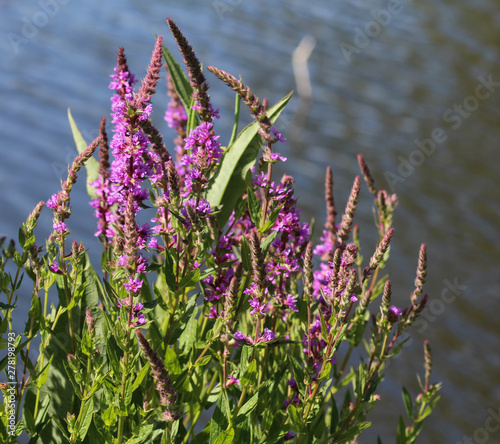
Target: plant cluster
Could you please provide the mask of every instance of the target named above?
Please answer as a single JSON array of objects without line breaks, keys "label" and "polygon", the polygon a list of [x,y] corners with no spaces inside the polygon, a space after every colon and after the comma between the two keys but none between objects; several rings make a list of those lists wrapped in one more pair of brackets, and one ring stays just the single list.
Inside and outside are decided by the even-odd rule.
[{"label": "plant cluster", "polygon": [[[261,100],[240,79],[209,65],[207,69],[237,93],[233,135],[224,147],[215,129],[219,113],[211,104],[205,74],[189,43],[173,21],[166,20],[187,66],[187,76],[158,36],[148,70],[138,89],[121,47],[112,79],[112,135],[109,139],[103,117],[99,137],[87,146],[70,114],[70,122],[79,152],[58,192],[38,204],[19,231],[19,247],[4,238],[0,269],[2,347],[14,351],[0,362],[8,381],[1,384],[5,402],[0,407],[0,439],[11,443],[25,431],[33,442],[178,443],[354,443],[370,423],[366,417],[379,398],[377,394],[387,361],[401,350],[405,342],[403,336],[427,303],[423,288],[426,272],[426,245],[420,249],[415,286],[406,309],[391,304],[391,281],[381,274],[389,255],[396,196],[377,188],[362,156],[358,158],[365,181],[373,197],[379,237],[374,253],[366,262],[360,254],[359,227],[353,223],[362,181],[357,176],[341,217],[334,202],[332,170],[326,169],[326,221],[320,243],[313,245],[312,225],[301,218],[292,177],[274,178],[273,165],[287,160],[275,150],[284,139],[273,126],[292,94],[272,106]],[[86,165],[87,185],[97,222],[97,233],[103,247],[100,267],[95,271],[82,241],[69,243],[71,207],[70,196],[79,170]],[[439,385],[430,383],[431,365],[430,348],[425,344],[425,376],[415,401],[404,388],[403,397],[409,419],[400,418],[397,432],[398,442],[414,442],[426,417],[437,402]],[[164,118],[177,134],[169,149],[151,121],[152,97],[157,88],[164,62],[168,71],[167,85],[170,101]],[[43,248],[33,233],[43,206],[53,212],[53,229]],[[31,307],[24,330],[20,331],[17,302],[27,280],[32,280]],[[240,100],[249,108],[253,122],[238,133]]]}]

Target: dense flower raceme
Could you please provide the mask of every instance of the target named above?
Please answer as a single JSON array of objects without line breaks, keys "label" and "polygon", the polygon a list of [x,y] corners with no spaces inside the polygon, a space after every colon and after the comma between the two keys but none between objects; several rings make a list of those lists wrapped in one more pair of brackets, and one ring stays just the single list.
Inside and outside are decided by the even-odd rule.
[{"label": "dense flower raceme", "polygon": [[[368,318],[367,306],[384,288],[380,312],[374,319],[371,357],[365,386],[360,400],[377,385],[381,364],[402,332],[423,309],[427,296],[420,299],[425,275],[425,248],[421,251],[415,289],[410,308],[402,309],[390,304],[390,280],[377,284],[378,266],[383,266],[393,232],[389,225],[396,198],[376,188],[363,160],[361,170],[375,198],[380,235],[378,246],[367,267],[361,268],[360,247],[353,221],[361,182],[357,176],[341,219],[336,221],[331,170],[327,169],[326,188],[327,219],[318,245],[312,244],[312,225],[302,220],[292,177],[285,175],[280,180],[273,176],[273,164],[287,159],[274,151],[275,143],[286,140],[274,128],[267,109],[243,82],[213,67],[208,68],[239,94],[257,123],[255,133],[262,146],[261,158],[243,159],[253,175],[234,187],[238,195],[229,212],[222,204],[211,204],[210,192],[226,153],[214,124],[219,114],[212,106],[202,68],[179,30],[169,22],[186,64],[192,97],[180,97],[175,84],[180,79],[167,76],[169,102],[164,119],[176,135],[168,149],[151,120],[153,109],[151,99],[161,74],[162,40],[158,37],[148,71],[137,90],[135,75],[129,70],[122,47],[110,84],[112,137],[108,145],[104,119],[93,147],[100,146],[99,178],[93,182],[94,196],[91,203],[98,221],[97,233],[105,248],[106,313],[119,319],[115,341],[124,353],[119,365],[122,372],[121,404],[127,395],[127,380],[138,362],[129,360],[138,344],[151,368],[162,419],[169,424],[187,413],[183,410],[200,384],[210,381],[200,412],[221,389],[238,411],[248,395],[256,396],[283,362],[281,377],[274,381],[279,400],[271,407],[282,415],[279,421],[284,427],[280,438],[287,440],[307,435],[311,416],[326,396],[324,381],[334,377],[341,382],[346,362],[340,363],[339,343],[346,339],[354,346],[358,345]],[[53,237],[60,246],[69,232],[66,220],[70,216],[69,193],[75,172],[83,164],[80,158],[63,189],[48,200],[47,205],[54,213]],[[353,401],[343,415],[345,427],[354,427],[365,411]],[[49,269],[57,279],[69,272],[64,253],[62,258],[50,257]],[[97,336],[99,317],[87,312],[89,329]],[[142,412],[146,418],[156,400],[150,392]],[[118,430],[125,431],[126,415],[120,412]],[[186,423],[193,428],[198,418],[195,409]],[[156,282],[149,283],[151,272],[158,270]],[[300,410],[303,419],[293,417]],[[313,268],[313,254],[318,264]]]}]

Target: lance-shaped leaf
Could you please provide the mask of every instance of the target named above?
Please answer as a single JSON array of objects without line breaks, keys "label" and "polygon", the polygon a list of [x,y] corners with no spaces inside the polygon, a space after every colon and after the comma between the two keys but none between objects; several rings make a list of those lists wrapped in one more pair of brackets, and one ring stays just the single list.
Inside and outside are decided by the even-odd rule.
[{"label": "lance-shaped leaf", "polygon": [[[87,174],[87,179],[86,183],[87,187],[87,191],[90,197],[96,197],[93,187],[89,185],[98,179],[99,162],[94,158],[90,157],[85,163]],[[80,154],[86,150],[88,146],[77,126],[72,116],[69,107],[68,110],[68,117],[76,147]]]},{"label": "lance-shaped leaf", "polygon": [[[251,179],[251,168],[255,164],[260,148],[259,137],[258,132],[260,127],[258,122],[255,121],[243,129],[233,144],[231,144],[225,152],[218,171],[212,182],[209,184],[209,188],[206,194],[206,200],[210,203],[211,207],[222,205],[222,209],[218,214],[218,218],[220,226],[224,226],[234,208],[236,201],[244,194]],[[291,97],[292,92],[282,99],[275,105],[266,112],[272,123],[274,123],[281,113]]]},{"label": "lance-shaped leaf", "polygon": [[186,112],[189,112],[192,94],[192,88],[190,82],[188,78],[167,47],[163,44],[163,56],[165,61],[173,83],[176,91],[184,106]]}]

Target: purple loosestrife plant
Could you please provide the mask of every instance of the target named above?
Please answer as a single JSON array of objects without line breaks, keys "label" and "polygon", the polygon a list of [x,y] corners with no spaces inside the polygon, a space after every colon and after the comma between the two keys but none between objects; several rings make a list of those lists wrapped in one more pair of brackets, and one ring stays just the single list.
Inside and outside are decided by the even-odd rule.
[{"label": "purple loosestrife plant", "polygon": [[[318,244],[312,236],[311,224],[302,216],[292,176],[274,177],[273,164],[287,159],[275,151],[275,145],[285,140],[272,126],[290,99],[290,94],[272,106],[259,99],[246,84],[220,69],[210,66],[206,69],[234,90],[255,121],[238,133],[238,112],[232,138],[227,144],[217,132],[218,111],[212,106],[201,62],[176,24],[169,18],[168,23],[186,65],[187,75],[158,36],[146,75],[139,84],[128,66],[123,47],[118,52],[117,64],[111,77],[111,140],[107,140],[106,119],[101,119],[100,136],[87,147],[70,116],[75,141],[81,153],[69,168],[67,181],[45,204],[53,213],[53,228],[44,247],[36,244],[34,230],[44,204],[40,202],[20,229],[18,249],[13,241],[3,248],[0,264],[1,324],[10,355],[2,362],[7,380],[0,387],[9,403],[1,405],[0,434],[2,442],[14,442],[24,432],[35,442],[62,442],[244,443],[249,442],[354,443],[370,424],[367,414],[377,405],[379,388],[387,361],[403,350],[404,336],[424,308],[428,297],[423,291],[427,270],[426,245],[420,249],[414,289],[405,308],[393,305],[390,279],[378,276],[389,258],[390,244],[398,237],[391,225],[397,197],[377,188],[363,157],[359,156],[360,169],[374,200],[379,240],[368,262],[364,263],[355,216],[358,200],[362,198],[361,178],[356,176],[343,214],[338,217],[334,199],[332,167],[326,170],[326,221]],[[71,230],[70,193],[82,165],[86,164],[91,198],[103,251],[100,266],[91,263],[83,243],[74,241],[69,249],[66,244]],[[425,375],[415,398],[403,387],[403,399],[409,420],[398,419],[397,442],[415,442],[424,420],[439,399],[439,384],[432,384],[430,345],[425,341]],[[168,144],[152,122],[153,98],[162,75],[166,75],[170,104],[156,103],[175,135]],[[19,321],[16,303],[24,276],[34,284],[25,331],[16,335],[13,328]],[[91,156],[99,146],[99,163]]]}]

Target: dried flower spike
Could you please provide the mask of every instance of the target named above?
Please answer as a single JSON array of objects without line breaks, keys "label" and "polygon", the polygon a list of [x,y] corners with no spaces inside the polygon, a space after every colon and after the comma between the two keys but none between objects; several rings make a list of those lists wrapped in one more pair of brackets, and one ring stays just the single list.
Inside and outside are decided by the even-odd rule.
[{"label": "dried flower spike", "polygon": [[419,256],[417,269],[417,273],[415,281],[415,289],[411,297],[411,302],[415,304],[417,299],[422,293],[423,286],[425,282],[427,264],[427,260],[426,245],[422,244],[419,252]]},{"label": "dried flower spike", "polygon": [[150,64],[148,67],[146,75],[142,82],[141,88],[135,97],[135,107],[138,109],[143,110],[145,106],[145,103],[150,101],[151,97],[156,91],[156,86],[160,78],[160,72],[162,65],[162,44],[163,40],[162,36],[158,36],[156,42],[151,59]]},{"label": "dried flower spike", "polygon": [[358,156],[358,163],[360,167],[370,192],[373,194],[377,194],[377,189],[374,184],[374,180],[366,163],[362,155],[360,153]]},{"label": "dried flower spike", "polygon": [[375,270],[377,269],[389,247],[394,231],[392,227],[384,236],[380,242],[375,252],[371,258],[369,264],[369,266],[365,268],[364,273],[364,280],[370,277]]},{"label": "dried flower spike", "polygon": [[251,259],[254,279],[260,290],[264,289],[265,275],[266,275],[265,268],[264,257],[260,245],[259,239],[256,230],[253,230],[250,235],[250,239]]},{"label": "dried flower spike", "polygon": [[165,406],[167,406],[167,416],[174,420],[177,416],[177,413],[173,411],[172,407],[178,397],[173,387],[173,384],[165,367],[163,362],[157,353],[152,349],[150,344],[139,330],[134,330],[140,347],[144,353],[145,357],[149,361],[153,376],[156,382],[156,388],[160,397],[160,403]]},{"label": "dried flower spike", "polygon": [[174,37],[177,43],[188,71],[188,75],[190,79],[191,87],[194,89],[192,98],[197,104],[197,110],[204,122],[212,122],[214,113],[210,106],[209,96],[207,92],[208,86],[199,61],[195,55],[193,50],[185,37],[172,19],[167,18],[167,22]]},{"label": "dried flower spike", "polygon": [[355,210],[357,205],[357,200],[359,195],[360,185],[360,177],[356,176],[346,207],[342,220],[340,227],[337,233],[337,241],[339,245],[345,243],[349,235],[353,221],[354,217]]},{"label": "dried flower spike", "polygon": [[[329,165],[326,172],[325,189],[325,196],[327,211],[327,217],[325,227],[334,238],[336,229],[335,227],[336,211],[334,201],[333,188],[334,184],[332,170]],[[334,243],[335,239],[331,242]]]},{"label": "dried flower spike", "polygon": [[250,108],[251,114],[257,121],[260,127],[259,133],[267,143],[272,144],[279,140],[279,136],[272,131],[272,123],[266,113],[266,109],[260,102],[258,97],[253,94],[249,87],[245,85],[242,81],[237,79],[228,73],[222,70],[212,66],[208,66],[207,69],[228,85],[231,89],[239,94],[245,104]]}]

